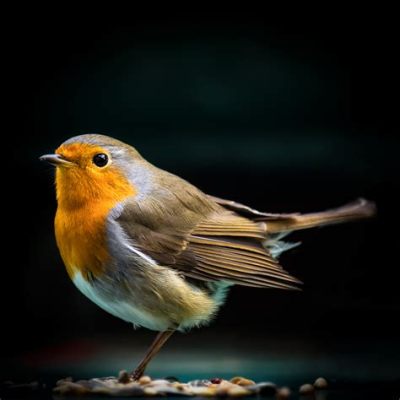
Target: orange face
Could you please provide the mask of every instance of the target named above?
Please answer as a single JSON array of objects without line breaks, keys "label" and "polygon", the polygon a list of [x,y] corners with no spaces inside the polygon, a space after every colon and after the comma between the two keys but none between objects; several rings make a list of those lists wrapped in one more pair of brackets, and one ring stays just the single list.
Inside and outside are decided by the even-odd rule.
[{"label": "orange face", "polygon": [[136,190],[119,169],[113,162],[110,152],[102,147],[86,143],[74,143],[60,146],[55,152],[68,163],[60,163],[57,167],[56,177],[57,191],[57,198],[59,202],[59,206],[67,208],[78,208],[95,202],[115,204],[128,196],[135,194]]},{"label": "orange face", "polygon": [[110,155],[108,151],[102,147],[86,143],[74,143],[61,145],[56,151],[55,153],[62,156],[63,158],[76,164],[82,168],[88,168],[94,170],[98,167],[93,162],[93,157],[98,154],[105,154],[109,157]]},{"label": "orange face", "polygon": [[108,257],[106,231],[106,218],[114,207],[128,197],[136,194],[136,190],[113,161],[110,152],[101,147],[86,143],[73,143],[60,146],[55,153],[61,158],[56,164],[56,185],[58,205],[55,223],[56,237],[58,246],[68,272],[72,278],[76,270],[80,270],[84,276],[101,274],[104,270]]}]

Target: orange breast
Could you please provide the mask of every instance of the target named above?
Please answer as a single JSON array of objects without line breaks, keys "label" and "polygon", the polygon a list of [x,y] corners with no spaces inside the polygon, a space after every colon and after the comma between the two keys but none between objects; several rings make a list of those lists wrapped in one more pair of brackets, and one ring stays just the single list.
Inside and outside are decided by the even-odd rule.
[{"label": "orange breast", "polygon": [[86,207],[73,212],[60,209],[56,212],[55,227],[57,244],[69,275],[72,279],[76,270],[80,271],[85,278],[90,273],[97,277],[103,273],[109,257],[106,240],[105,223],[109,210],[108,208],[98,207],[94,208]]},{"label": "orange breast", "polygon": [[80,271],[85,279],[91,274],[96,277],[104,273],[109,257],[106,234],[106,219],[109,213],[119,202],[136,193],[135,188],[117,171],[110,169],[109,174],[102,174],[98,182],[91,175],[90,180],[83,170],[81,177],[76,175],[80,173],[78,170],[74,172],[58,168],[56,175],[58,206],[55,221],[55,229],[57,244],[69,275],[72,279],[76,271]]}]

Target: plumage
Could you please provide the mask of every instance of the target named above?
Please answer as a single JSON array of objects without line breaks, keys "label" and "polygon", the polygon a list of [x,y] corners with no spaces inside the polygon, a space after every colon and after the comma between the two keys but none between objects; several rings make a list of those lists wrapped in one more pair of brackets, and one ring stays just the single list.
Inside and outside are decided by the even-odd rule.
[{"label": "plumage", "polygon": [[57,166],[56,185],[58,206],[55,224],[57,244],[71,279],[84,294],[106,311],[135,325],[161,331],[152,347],[135,371],[134,377],[139,377],[150,360],[169,336],[171,330],[185,330],[208,323],[215,315],[225,300],[229,287],[234,284],[259,288],[298,289],[301,282],[282,268],[277,259],[280,253],[297,245],[281,240],[291,231],[367,217],[374,213],[374,205],[362,199],[342,207],[321,213],[303,214],[276,214],[261,212],[239,203],[207,195],[186,181],[150,164],[131,146],[103,135],[90,134],[70,138],[58,148],[55,155],[46,155],[41,158]]},{"label": "plumage", "polygon": [[[248,284],[269,287],[274,286],[274,279],[279,287],[291,288],[290,285],[282,285],[281,279],[294,283],[298,281],[285,272],[262,245],[262,241],[266,238],[265,233],[257,224],[222,208],[215,210],[216,206],[197,207],[201,212],[186,211],[192,218],[181,219],[181,211],[184,206],[185,202],[180,202],[174,214],[173,196],[166,204],[154,204],[158,201],[150,196],[146,204],[137,205],[134,200],[126,203],[121,214],[117,220],[137,247],[149,254],[155,260],[178,270],[185,274],[189,272],[191,277],[197,277],[196,273],[200,272],[199,279],[224,279],[230,282],[244,285]],[[143,221],[152,220],[151,216],[155,214],[155,209],[160,211],[155,223],[144,226]],[[168,207],[169,211],[163,212],[163,207]],[[262,278],[264,274],[272,279]],[[140,215],[136,208],[140,207]],[[192,196],[195,200],[198,196]]]}]

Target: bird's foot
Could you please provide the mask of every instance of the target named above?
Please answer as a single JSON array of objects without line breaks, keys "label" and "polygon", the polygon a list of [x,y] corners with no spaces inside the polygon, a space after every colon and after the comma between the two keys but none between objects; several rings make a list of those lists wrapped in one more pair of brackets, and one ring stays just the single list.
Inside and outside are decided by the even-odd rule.
[{"label": "bird's foot", "polygon": [[133,381],[137,381],[143,376],[144,372],[144,368],[137,367],[133,372],[132,371],[131,377]]}]

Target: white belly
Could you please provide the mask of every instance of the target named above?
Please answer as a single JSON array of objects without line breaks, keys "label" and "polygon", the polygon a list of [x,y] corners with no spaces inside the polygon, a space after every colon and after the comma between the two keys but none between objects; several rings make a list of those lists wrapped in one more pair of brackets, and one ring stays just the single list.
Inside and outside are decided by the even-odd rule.
[{"label": "white belly", "polygon": [[128,322],[133,323],[135,327],[142,326],[152,330],[161,331],[165,330],[169,328],[169,324],[167,320],[156,317],[140,309],[130,302],[127,302],[119,300],[113,300],[109,295],[105,296],[101,289],[94,286],[84,279],[80,272],[76,272],[74,276],[73,281],[77,288],[86,296],[101,308],[111,314]]}]

